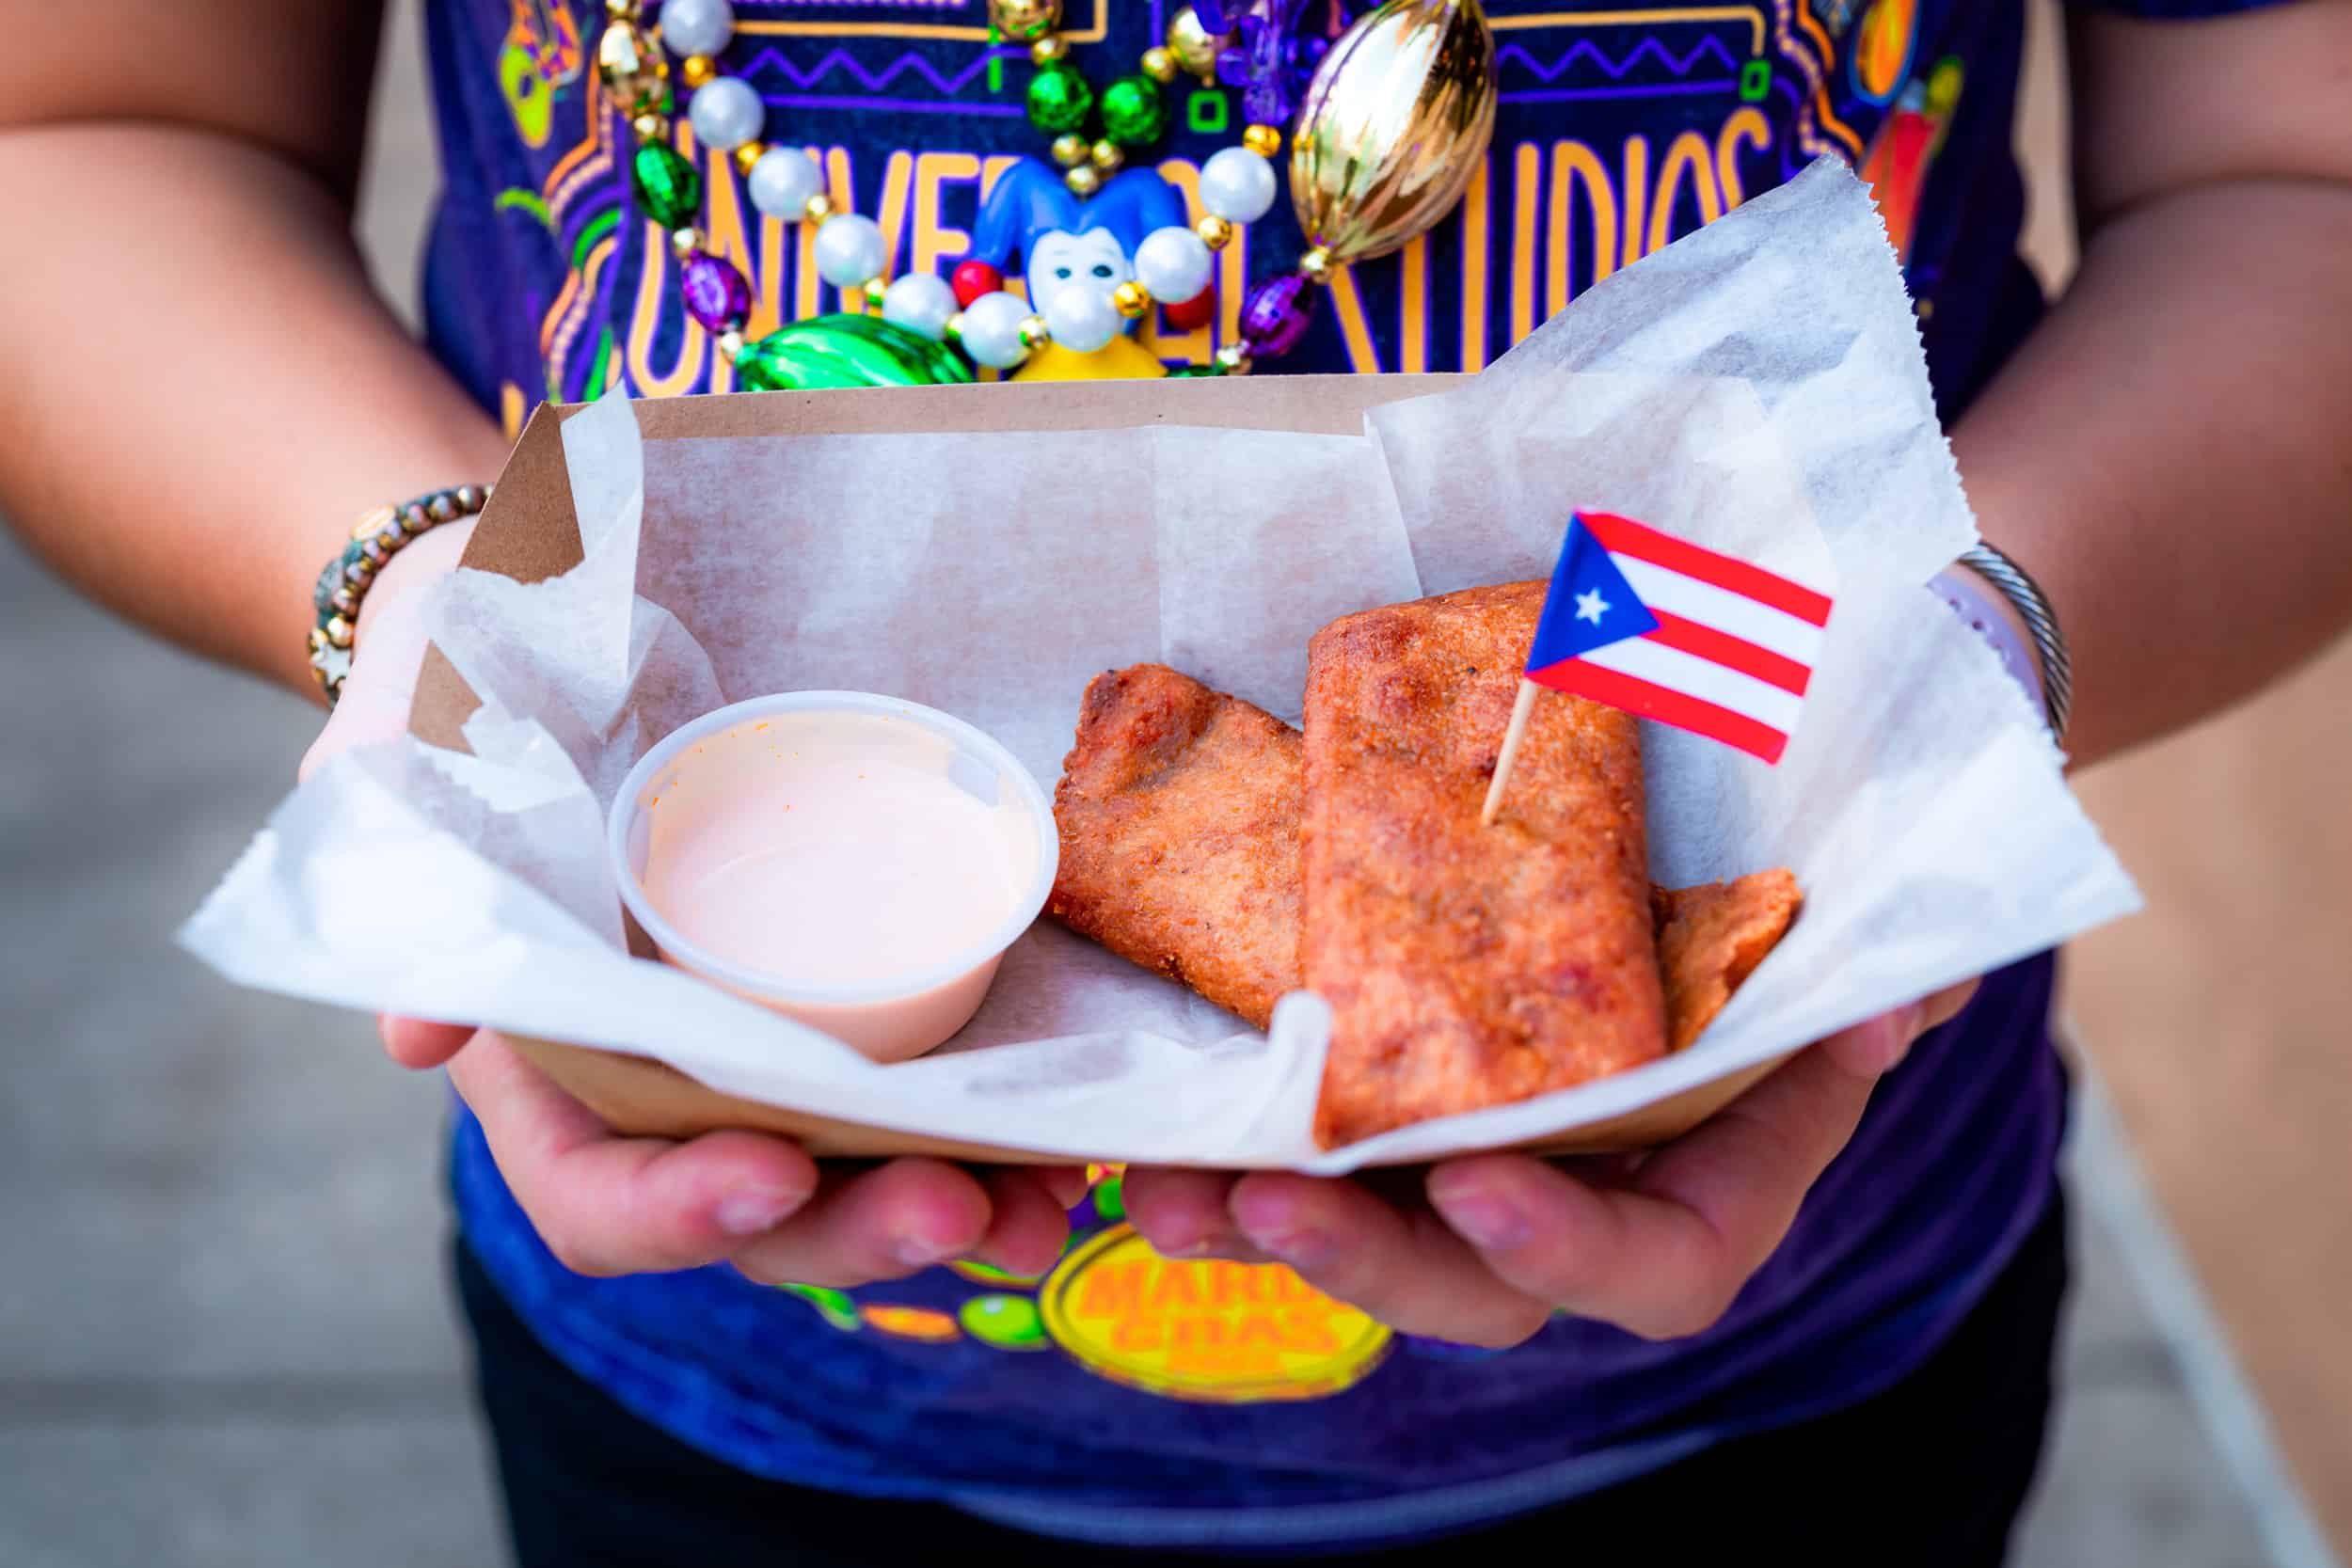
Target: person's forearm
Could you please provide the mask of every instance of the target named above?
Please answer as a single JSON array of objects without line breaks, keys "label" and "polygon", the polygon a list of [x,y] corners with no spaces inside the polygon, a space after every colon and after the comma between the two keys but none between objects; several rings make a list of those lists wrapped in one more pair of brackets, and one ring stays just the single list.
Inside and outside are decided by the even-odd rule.
[{"label": "person's forearm", "polygon": [[2318,650],[2352,621],[2352,188],[2318,182],[2246,182],[2192,186],[2118,215],[2088,239],[2083,266],[2067,296],[1954,431],[1955,450],[1985,537],[2024,562],[2054,600],[2073,654],[2076,701],[2068,750],[2084,764],[2215,712]]},{"label": "person's forearm", "polygon": [[498,428],[405,332],[374,294],[348,235],[348,214],[324,184],[282,157],[222,134],[156,125],[69,123],[0,132],[0,186],[21,214],[38,208],[37,193],[84,192],[70,220],[25,222],[0,258],[0,511],[69,580],[111,608],[178,642],[305,691],[313,689],[302,655],[312,580],[363,509],[444,485],[493,478],[507,447]]}]

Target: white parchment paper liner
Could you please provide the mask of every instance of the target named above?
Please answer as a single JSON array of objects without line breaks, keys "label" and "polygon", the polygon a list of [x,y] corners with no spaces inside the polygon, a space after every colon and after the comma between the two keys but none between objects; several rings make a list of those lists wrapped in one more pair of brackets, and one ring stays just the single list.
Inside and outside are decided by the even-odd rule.
[{"label": "white parchment paper liner", "polygon": [[[485,704],[467,727],[471,757],[404,741],[336,760],[290,797],[181,934],[184,944],[233,980],[343,1005],[480,1023],[653,1056],[722,1091],[884,1128],[1069,1155],[1324,1170],[1514,1143],[1608,1118],[1726,1074],[2135,909],[2136,892],[2074,800],[2030,704],[1976,636],[1921,587],[1976,536],[1931,403],[1907,295],[1864,187],[1828,163],[1597,286],[1473,382],[1375,410],[1361,437],[1188,429],[641,441],[628,404],[610,399],[562,428],[586,560],[538,585],[461,571],[430,605],[435,638]],[[1807,893],[1804,917],[1698,1044],[1677,1056],[1579,1088],[1319,1152],[1308,1136],[1329,1014],[1311,994],[1285,999],[1270,1037],[1046,924],[1015,945],[979,1018],[942,1053],[893,1068],[626,950],[600,846],[602,810],[625,771],[660,734],[726,701],[784,689],[872,689],[943,707],[996,735],[1051,786],[1090,674],[1139,659],[1162,660],[1295,720],[1310,634],[1339,613],[1450,589],[1548,574],[1569,510],[1608,508],[1835,588],[1836,606],[1799,732],[1777,769],[1691,736],[1645,725],[1655,879],[1675,886],[1786,863]]]}]

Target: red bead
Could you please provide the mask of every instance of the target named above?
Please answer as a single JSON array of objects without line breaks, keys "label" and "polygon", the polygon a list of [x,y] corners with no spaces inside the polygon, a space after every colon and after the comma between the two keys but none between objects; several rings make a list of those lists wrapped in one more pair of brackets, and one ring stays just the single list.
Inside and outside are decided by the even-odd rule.
[{"label": "red bead", "polygon": [[1216,315],[1217,303],[1216,288],[1212,283],[1187,301],[1164,305],[1167,320],[1171,326],[1180,331],[1191,331],[1209,325]]},{"label": "red bead", "polygon": [[951,288],[960,306],[967,308],[979,298],[1002,288],[1003,277],[999,269],[981,261],[971,260],[958,265],[950,277]]}]

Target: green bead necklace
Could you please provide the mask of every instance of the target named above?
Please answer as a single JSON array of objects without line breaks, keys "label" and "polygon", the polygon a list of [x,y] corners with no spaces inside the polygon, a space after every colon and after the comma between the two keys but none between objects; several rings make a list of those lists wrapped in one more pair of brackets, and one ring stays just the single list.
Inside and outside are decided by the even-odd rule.
[{"label": "green bead necklace", "polygon": [[[1036,71],[1024,96],[1027,119],[1041,133],[1054,138],[1051,150],[1071,190],[1081,198],[1093,196],[1104,178],[1122,167],[1129,155],[1155,146],[1167,135],[1170,115],[1163,87],[1189,69],[1208,83],[1214,82],[1215,51],[1199,59],[1182,58],[1167,44],[1144,50],[1136,70],[1118,77],[1098,92],[1070,57],[1068,43],[1059,34],[1060,0],[991,0],[991,45],[1004,40],[1027,44]],[[1100,135],[1089,135],[1089,125],[1099,119]]]}]

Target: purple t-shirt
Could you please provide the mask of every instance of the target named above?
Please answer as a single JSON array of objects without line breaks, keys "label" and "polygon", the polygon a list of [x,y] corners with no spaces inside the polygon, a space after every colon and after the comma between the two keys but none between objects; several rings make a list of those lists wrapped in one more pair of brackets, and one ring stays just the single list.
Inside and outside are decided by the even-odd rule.
[{"label": "purple t-shirt", "polygon": [[[966,1265],[851,1291],[755,1286],[726,1268],[599,1281],[555,1263],[508,1194],[470,1117],[459,1113],[452,1168],[465,1236],[522,1316],[558,1356],[648,1420],[748,1471],[854,1493],[937,1499],[1026,1528],[1117,1543],[1270,1544],[1375,1540],[1464,1527],[1589,1490],[1724,1437],[1857,1401],[1917,1366],[1974,1303],[2049,1200],[2065,1097],[2045,1031],[2053,967],[2046,956],[2004,971],[1880,1087],[1852,1143],[1811,1194],[1788,1239],[1714,1329],[1665,1345],[1567,1317],[1499,1355],[1394,1335],[1277,1269],[1158,1259],[1122,1221],[1115,1175],[1081,1207],[1073,1246],[1044,1278],[1016,1280]],[[1459,209],[1401,255],[1354,267],[1281,371],[1478,370],[1590,284],[1830,151],[1869,176],[1908,270],[1941,404],[1953,416],[2030,326],[2042,299],[2014,253],[2023,197],[2010,151],[2023,0],[1763,0],[1752,6],[1630,5],[1597,12],[1492,0],[1502,101],[1491,151]],[[707,335],[683,319],[664,237],[628,208],[626,126],[592,84],[600,8],[590,0],[427,0],[446,190],[426,263],[431,342],[480,401],[514,423],[542,397],[678,394],[729,384]],[[720,63],[766,100],[769,137],[818,150],[839,199],[882,225],[893,272],[950,269],[993,232],[986,197],[1012,157],[1043,150],[1020,110],[1026,54],[989,42],[984,0],[736,0],[736,32]],[[726,158],[708,156],[706,229],[753,283],[753,332],[838,307],[795,234],[756,213]],[[1096,80],[1131,69],[1173,8],[1160,0],[1065,0],[1074,60]],[[1180,80],[1158,169],[1179,193],[1238,132],[1239,94]],[[1298,233],[1282,203],[1236,247],[1219,289],[1284,270]],[[1155,313],[1139,340],[1169,364],[1204,360],[1233,329],[1231,300],[1207,327],[1184,333]],[[1327,31],[1345,7],[1307,0],[1301,26]]]}]

